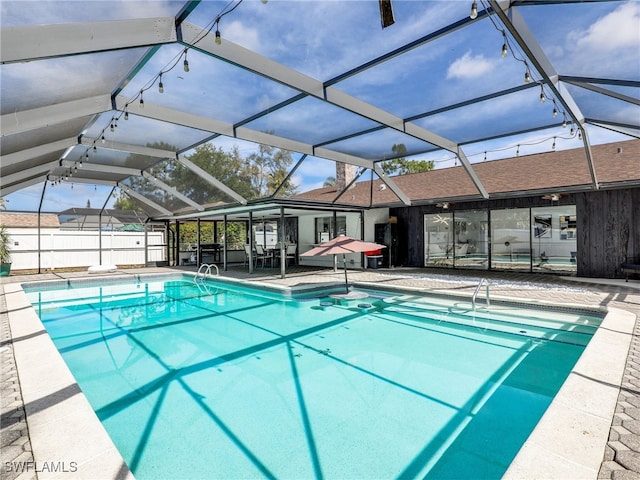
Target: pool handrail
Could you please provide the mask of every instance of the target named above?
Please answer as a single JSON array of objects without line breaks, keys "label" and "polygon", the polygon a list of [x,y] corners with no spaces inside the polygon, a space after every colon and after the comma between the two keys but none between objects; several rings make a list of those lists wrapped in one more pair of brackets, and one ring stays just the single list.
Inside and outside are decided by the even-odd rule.
[{"label": "pool handrail", "polygon": [[[202,288],[204,288],[205,292],[210,295],[212,294],[206,285],[203,281],[207,276],[211,275],[211,268],[215,266],[216,272],[216,276],[219,276],[219,270],[216,264],[206,264],[202,263],[194,277],[194,282],[202,292]],[[202,271],[204,267],[204,274]]]},{"label": "pool handrail", "polygon": [[[211,268],[215,266],[216,272],[216,276],[219,276],[219,270],[216,264],[208,264],[204,263],[202,264],[201,264],[194,278],[194,281],[201,277],[204,278],[209,275],[211,275]],[[203,268],[206,270],[203,274],[202,272]]]},{"label": "pool handrail", "polygon": [[479,292],[479,291],[483,284],[486,284],[486,304],[488,308],[490,305],[490,296],[489,291],[490,283],[487,278],[482,278],[475,289],[475,290],[472,296],[472,305],[474,312],[476,308],[476,298]]}]

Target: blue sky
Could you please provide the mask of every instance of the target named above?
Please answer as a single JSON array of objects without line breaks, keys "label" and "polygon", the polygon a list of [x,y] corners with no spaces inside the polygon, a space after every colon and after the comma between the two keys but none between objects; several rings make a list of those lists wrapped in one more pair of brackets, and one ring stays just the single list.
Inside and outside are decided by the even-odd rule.
[{"label": "blue sky", "polygon": [[[246,0],[218,23],[223,40],[231,41],[323,82],[468,15],[471,1],[394,1],[395,25],[381,29],[377,1],[270,1]],[[334,87],[403,118],[522,84],[524,66],[517,48],[506,58],[501,58],[502,35],[487,18],[337,83]],[[640,80],[640,2],[619,2],[525,7],[518,9],[559,74]],[[160,95],[154,87],[144,93],[145,100],[234,124],[298,93],[278,83],[241,70],[191,49],[188,53],[190,73],[176,68],[162,77],[166,92]],[[539,103],[540,88],[532,88],[513,95],[414,120],[420,126],[459,143],[502,134],[515,127],[549,123],[553,102]],[[110,90],[128,67],[121,54],[106,53],[19,65],[12,69],[3,66],[3,102],[12,95],[11,84],[20,84],[22,89],[33,92],[32,103],[42,102],[36,82],[63,82],[66,87],[54,101],[65,101],[64,95]],[[0,3],[3,26],[102,20],[174,15],[183,2],[92,1],[86,2],[4,2]],[[273,131],[276,135],[316,144],[374,125],[371,121],[308,97],[246,125],[258,131]],[[546,130],[464,146],[464,150],[471,163],[499,158],[550,150],[555,136],[556,150],[580,147],[582,142],[563,128],[558,124]],[[395,131],[386,130],[326,147],[375,159],[388,154],[393,143],[405,143],[410,151],[420,151],[429,145]],[[116,141],[135,142],[143,132],[146,143],[179,137],[182,148],[206,138],[208,133],[188,131],[181,127],[140,120],[118,129]],[[638,124],[640,108],[569,87],[587,117]],[[89,198],[93,207],[105,204],[110,188],[79,184],[48,189],[43,210],[83,206]],[[180,45],[163,45],[121,94],[132,98],[184,49]],[[316,188],[335,173],[333,162],[309,157],[293,177],[300,191]],[[186,20],[204,29],[222,12],[229,2],[203,1]],[[9,196],[9,209],[26,210],[37,208],[42,187],[36,185]],[[630,138],[605,129],[587,126],[588,139],[595,144]],[[256,144],[221,136],[212,143],[228,150],[235,145],[247,156],[257,150]],[[450,152],[419,153],[415,158],[434,160],[439,169],[458,163]],[[112,113],[107,113],[86,132],[88,136],[97,135]],[[624,92],[638,98],[637,87]],[[535,81],[542,77],[532,69]]]}]

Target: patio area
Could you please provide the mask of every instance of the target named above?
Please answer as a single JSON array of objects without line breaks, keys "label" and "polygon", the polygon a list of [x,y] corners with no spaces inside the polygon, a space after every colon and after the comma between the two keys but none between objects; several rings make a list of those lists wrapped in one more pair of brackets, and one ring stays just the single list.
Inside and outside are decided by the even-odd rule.
[{"label": "patio area", "polygon": [[[540,421],[554,435],[530,437],[504,478],[640,478],[640,279],[624,281],[624,265],[640,263],[640,153],[639,1],[396,1],[326,2],[162,1],[31,2],[1,1],[0,216],[0,262],[14,274],[0,278],[0,359],[1,365],[0,478],[133,478],[21,290],[20,282],[88,278],[87,266],[121,266],[117,271],[89,275],[92,280],[180,272],[197,273],[197,264],[216,262],[222,276],[240,281],[287,287],[345,283],[346,274],[326,257],[308,257],[303,254],[340,234],[385,245],[380,260],[349,254],[349,282],[471,298],[485,279],[490,283],[491,299],[611,311],[590,344],[565,383],[579,390],[560,390],[554,413]],[[437,385],[429,375],[414,375]]]},{"label": "patio area", "polygon": [[[572,472],[573,478],[637,478],[640,473],[640,328],[640,282],[553,276],[518,273],[444,271],[433,269],[396,268],[373,270],[353,270],[349,272],[350,283],[367,282],[434,292],[453,292],[471,297],[480,279],[487,278],[491,284],[491,298],[505,297],[532,302],[540,301],[561,304],[573,304],[622,310],[634,315],[636,319],[625,368],[619,385],[605,384],[595,378],[586,379],[595,387],[615,389],[618,393],[617,405],[611,421],[608,442],[602,451],[602,462],[598,473],[585,477],[583,471],[571,465],[565,466],[566,471],[554,470],[554,464],[560,460],[555,451],[549,453],[548,458],[535,460],[546,467],[546,477],[565,478],[566,472]],[[8,319],[9,313],[5,299],[5,286],[12,283],[39,280],[55,280],[87,276],[84,272],[10,276],[2,279],[0,302],[0,353],[2,364],[2,403],[1,422],[3,478],[47,478],[53,476],[50,472],[36,472],[42,462],[66,459],[45,459],[35,453],[35,463],[27,464],[20,470],[17,462],[30,462],[34,461],[20,386],[20,375],[14,359],[14,343],[24,339],[12,338]],[[343,281],[343,271],[297,267],[289,272],[286,279],[279,278],[279,269],[258,269],[251,275],[241,266],[222,272],[223,276],[254,282],[291,286],[325,283],[339,283]],[[108,276],[126,276],[134,274],[195,271],[195,267],[153,268],[121,270]],[[114,478],[124,478],[131,473],[124,467]],[[506,475],[512,478],[524,478],[517,470]],[[588,436],[594,433],[584,430],[581,435]]]}]

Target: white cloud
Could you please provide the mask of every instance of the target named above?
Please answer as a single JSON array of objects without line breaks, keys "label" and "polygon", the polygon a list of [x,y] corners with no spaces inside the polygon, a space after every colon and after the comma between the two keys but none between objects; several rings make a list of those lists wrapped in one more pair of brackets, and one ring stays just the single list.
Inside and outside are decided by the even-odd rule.
[{"label": "white cloud", "polygon": [[553,51],[555,62],[562,67],[562,73],[570,75],[584,75],[594,77],[614,78],[618,77],[630,79],[637,75],[638,55],[640,48],[640,3],[634,2],[627,2],[618,6],[591,23],[587,24],[582,28],[575,28],[565,35],[564,48],[561,55]]},{"label": "white cloud", "polygon": [[221,24],[220,30],[223,41],[225,37],[226,37],[232,40],[236,43],[240,43],[244,47],[254,51],[259,51],[260,41],[258,31],[245,25],[239,21],[234,21],[228,24]]},{"label": "white cloud", "polygon": [[579,48],[584,48],[593,49],[599,51],[614,51],[621,48],[636,47],[640,46],[640,3],[634,2],[629,2],[622,5],[598,20],[584,31],[574,31],[570,33],[569,38],[576,43]]},{"label": "white cloud", "polygon": [[471,79],[478,78],[491,71],[494,67],[493,62],[487,59],[481,54],[472,57],[470,52],[466,52],[462,57],[455,60],[449,67],[447,73],[447,79],[453,79],[457,78],[464,79]]},{"label": "white cloud", "polygon": [[[412,10],[411,16],[404,16],[402,10],[398,10],[397,15],[397,22],[403,26],[398,35],[403,35],[405,43],[410,41],[423,35],[427,32],[435,31],[447,24],[457,21],[460,16],[460,6],[458,2],[426,2],[418,4],[418,8]],[[406,4],[401,8],[407,8]]]},{"label": "white cloud", "polygon": [[537,93],[532,93],[530,89],[513,94],[502,96],[459,109],[452,110],[436,115],[428,117],[416,122],[423,127],[445,136],[458,136],[461,129],[476,129],[485,122],[490,122],[491,124],[508,122],[510,118],[519,116],[533,108],[541,106],[537,100]]},{"label": "white cloud", "polygon": [[237,147],[242,157],[244,157],[256,152],[259,150],[258,144],[240,139],[224,136],[219,136],[211,142],[217,147],[221,148],[225,151],[231,151],[235,147]]},{"label": "white cloud", "polygon": [[162,1],[112,0],[108,1],[100,0],[86,0],[82,1],[72,0],[3,0],[0,4],[0,16],[2,20],[3,26],[30,25],[41,24],[106,21],[111,20],[154,17],[173,16],[179,11],[183,2],[174,0]]}]

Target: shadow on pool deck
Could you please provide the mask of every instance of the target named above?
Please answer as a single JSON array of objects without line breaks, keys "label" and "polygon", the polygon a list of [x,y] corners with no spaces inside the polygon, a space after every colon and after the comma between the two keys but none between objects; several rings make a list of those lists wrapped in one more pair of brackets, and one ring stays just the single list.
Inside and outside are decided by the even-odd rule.
[{"label": "shadow on pool deck", "polygon": [[[615,413],[612,420],[608,443],[603,454],[603,461],[598,475],[599,479],[639,478],[640,468],[640,281],[568,278],[555,275],[499,272],[460,271],[437,269],[394,268],[396,269],[353,270],[348,273],[350,282],[376,282],[395,286],[439,290],[454,290],[472,294],[480,278],[487,278],[491,283],[491,294],[531,300],[540,300],[617,308],[630,312],[637,318],[620,389]],[[87,277],[86,271],[32,275],[13,275],[0,279],[0,346],[2,407],[0,413],[0,460],[3,478],[38,478],[34,468],[19,470],[13,462],[34,462],[13,351],[13,342],[18,340],[11,337],[4,288],[5,284],[29,281],[52,280]],[[285,279],[280,278],[280,269],[256,269],[251,275],[244,266],[232,265],[222,276],[255,282],[289,286],[344,282],[343,272],[327,269],[295,266],[288,269]],[[178,267],[174,268],[152,268],[123,270],[104,276],[123,276],[146,273],[195,272],[196,267]],[[97,279],[102,275],[90,275]]]}]

